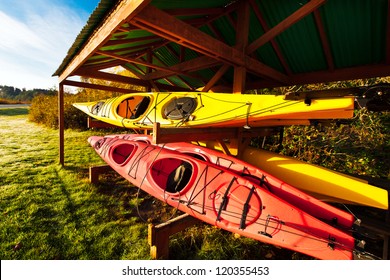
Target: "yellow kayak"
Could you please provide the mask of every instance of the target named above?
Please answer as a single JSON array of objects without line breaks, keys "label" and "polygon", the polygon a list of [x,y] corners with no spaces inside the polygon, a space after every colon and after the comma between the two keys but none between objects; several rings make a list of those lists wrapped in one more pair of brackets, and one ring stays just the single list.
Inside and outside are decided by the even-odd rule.
[{"label": "yellow kayak", "polygon": [[[272,152],[257,148],[247,147],[242,154],[242,159],[250,164],[255,166],[277,177],[281,180],[295,187],[304,191],[314,197],[323,201],[350,204],[354,204],[384,209],[388,209],[388,195],[387,190],[371,185],[366,181],[334,171],[328,169],[317,165],[311,164]],[[218,142],[200,142],[197,144],[222,151],[222,148]],[[237,146],[233,143],[227,145],[229,152],[233,155],[237,155]]]},{"label": "yellow kayak", "polygon": [[109,99],[98,101],[72,104],[77,108],[94,118],[118,126],[128,128],[152,128],[154,123],[159,122],[161,127],[238,127],[242,126],[251,127],[288,125],[309,125],[311,120],[353,118],[354,97],[339,97],[297,100],[286,100],[283,95],[228,94],[220,93],[180,92],[162,93],[132,93]]}]

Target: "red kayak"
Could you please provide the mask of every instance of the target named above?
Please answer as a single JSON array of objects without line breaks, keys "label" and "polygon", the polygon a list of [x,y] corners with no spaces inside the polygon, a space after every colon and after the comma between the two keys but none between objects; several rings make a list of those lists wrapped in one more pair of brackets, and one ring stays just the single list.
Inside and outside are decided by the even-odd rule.
[{"label": "red kayak", "polygon": [[[353,215],[317,199],[302,191],[282,181],[276,177],[260,169],[234,157],[227,155],[215,150],[199,146],[184,142],[179,142],[175,143],[167,143],[159,146],[174,150],[217,165],[226,168],[240,176],[244,177],[261,187],[268,189],[270,192],[307,213],[332,225],[351,232],[354,225],[355,219]],[[148,144],[152,144],[152,137],[148,135],[134,134],[121,134],[117,135],[110,135],[106,136],[136,141],[140,141]]]},{"label": "red kayak", "polygon": [[91,136],[89,142],[99,155],[116,171],[134,185],[168,204],[205,222],[223,229],[260,241],[303,253],[318,259],[352,259],[355,246],[355,240],[351,235],[328,224],[316,218],[279,197],[264,187],[261,187],[252,181],[228,169],[183,153],[139,141],[134,141],[117,138]]}]

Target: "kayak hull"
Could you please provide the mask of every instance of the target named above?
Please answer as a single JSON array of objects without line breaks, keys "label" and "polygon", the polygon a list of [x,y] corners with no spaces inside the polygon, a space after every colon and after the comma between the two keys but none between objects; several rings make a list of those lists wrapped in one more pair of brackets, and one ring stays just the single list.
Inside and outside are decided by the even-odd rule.
[{"label": "kayak hull", "polygon": [[135,93],[127,94],[117,97],[99,101],[78,103],[72,105],[93,118],[118,126],[128,128],[152,128],[154,123],[160,123],[161,127],[233,127],[248,126],[253,127],[291,125],[308,125],[310,120],[329,119],[341,119],[353,117],[354,101],[352,97],[320,99],[314,99],[309,102],[302,100],[285,100],[283,95],[266,95],[211,93],[189,92],[176,92],[172,93]]},{"label": "kayak hull", "polygon": [[115,138],[93,136],[89,138],[90,144],[103,159],[116,171],[130,182],[160,200],[207,223],[244,236],[306,254],[319,259],[352,259],[355,241],[352,236],[310,215],[291,204],[281,199],[266,189],[257,186],[252,182],[227,169],[166,148],[152,145],[139,141],[134,141]]},{"label": "kayak hull", "polygon": [[[292,204],[298,208],[315,217],[333,225],[350,231],[356,219],[351,214],[341,210],[315,198],[283,181],[267,172],[232,156],[227,155],[215,150],[183,142],[177,142],[175,143],[168,143],[158,146],[177,151],[184,154],[209,162],[227,169],[239,176],[242,176],[262,187],[284,200]],[[152,145],[152,138],[150,135],[128,134],[119,134],[117,135],[107,135],[106,137],[122,139],[143,142]]]},{"label": "kayak hull", "polygon": [[[324,201],[338,203],[351,204],[372,207],[380,209],[388,209],[388,194],[387,190],[371,185],[367,181],[340,173],[320,166],[304,162],[293,158],[268,151],[251,147],[248,147],[243,150],[242,156],[242,160],[267,172],[277,177],[281,180],[315,197]],[[198,142],[199,145],[212,149],[223,150],[219,142],[209,141],[207,142]],[[237,155],[237,147],[236,143],[225,143],[232,155]]]}]

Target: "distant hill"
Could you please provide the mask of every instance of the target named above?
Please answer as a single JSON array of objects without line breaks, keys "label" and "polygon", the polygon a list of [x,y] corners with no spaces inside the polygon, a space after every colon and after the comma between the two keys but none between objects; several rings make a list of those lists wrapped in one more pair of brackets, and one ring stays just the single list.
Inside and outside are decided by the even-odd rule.
[{"label": "distant hill", "polygon": [[57,94],[57,90],[55,89],[35,89],[29,90],[16,88],[12,86],[0,85],[0,99],[5,99],[19,101],[25,102],[29,102],[36,96],[41,94],[44,95],[48,95],[52,96]]}]

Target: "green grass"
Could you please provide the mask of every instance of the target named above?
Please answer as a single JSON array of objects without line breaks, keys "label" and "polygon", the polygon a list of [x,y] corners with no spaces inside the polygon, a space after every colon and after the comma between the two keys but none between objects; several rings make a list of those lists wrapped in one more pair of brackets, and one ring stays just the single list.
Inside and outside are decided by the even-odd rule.
[{"label": "green grass", "polygon": [[0,204],[1,215],[0,224],[0,259],[149,259],[149,250],[147,242],[147,225],[141,222],[133,210],[126,207],[128,197],[134,195],[134,189],[123,181],[114,186],[101,185],[95,186],[88,182],[87,171],[90,165],[103,163],[90,147],[86,140],[92,132],[66,131],[66,156],[65,169],[58,165],[58,131],[39,126],[27,121],[27,109],[0,109]]}]

